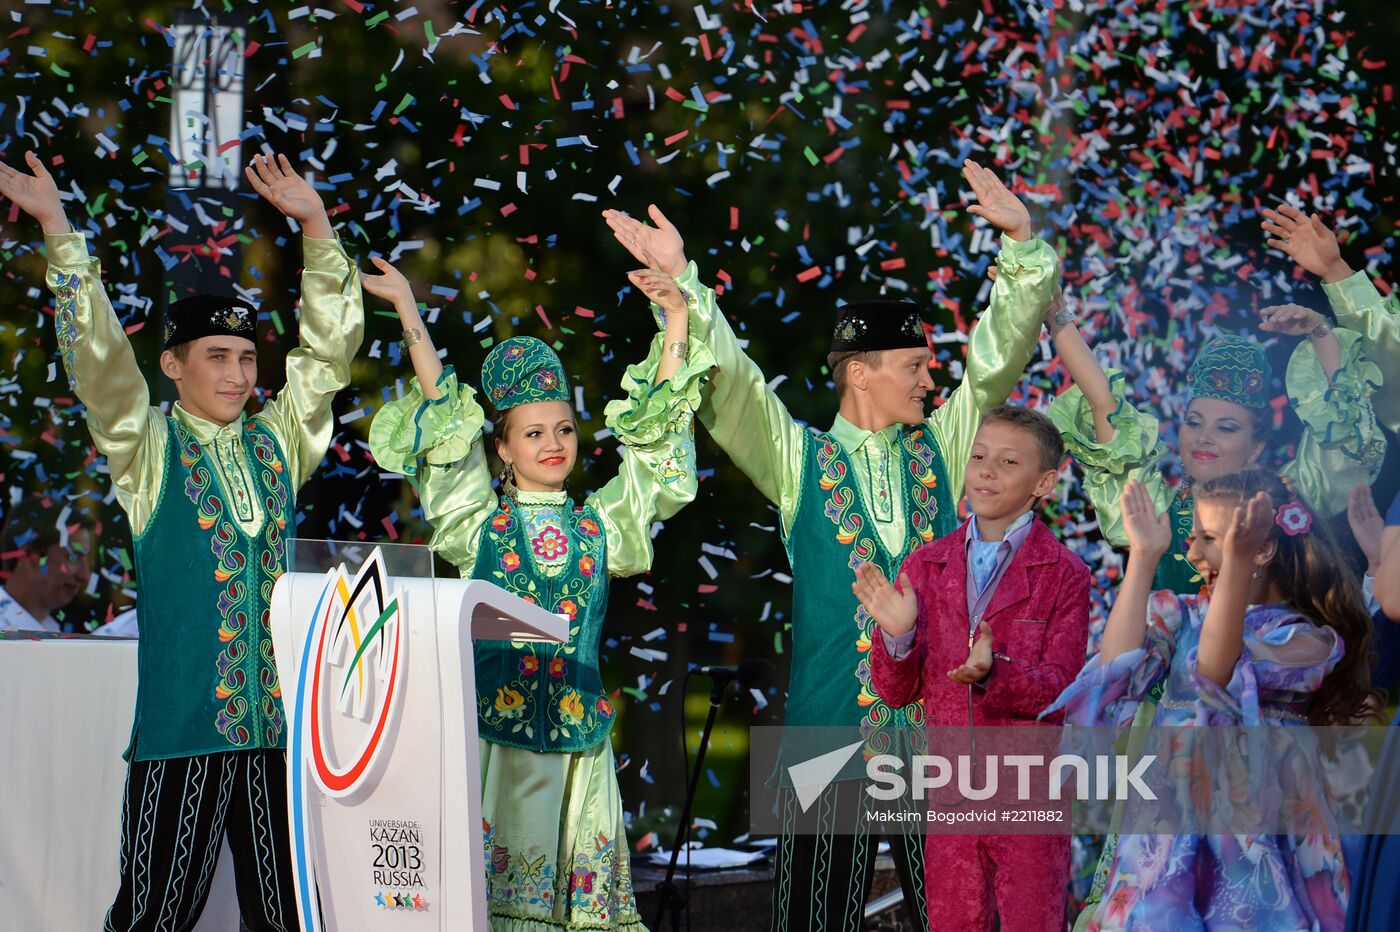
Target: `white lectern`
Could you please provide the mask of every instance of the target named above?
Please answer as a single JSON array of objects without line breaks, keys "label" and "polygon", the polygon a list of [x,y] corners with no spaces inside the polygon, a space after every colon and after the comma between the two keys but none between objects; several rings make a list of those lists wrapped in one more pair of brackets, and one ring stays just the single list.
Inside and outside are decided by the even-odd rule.
[{"label": "white lectern", "polygon": [[486,930],[473,638],[567,641],[568,622],[489,583],[464,579],[433,579],[431,553],[427,547],[293,540],[289,570],[275,583],[270,622],[288,727],[288,792],[298,910],[303,932],[379,930]]}]

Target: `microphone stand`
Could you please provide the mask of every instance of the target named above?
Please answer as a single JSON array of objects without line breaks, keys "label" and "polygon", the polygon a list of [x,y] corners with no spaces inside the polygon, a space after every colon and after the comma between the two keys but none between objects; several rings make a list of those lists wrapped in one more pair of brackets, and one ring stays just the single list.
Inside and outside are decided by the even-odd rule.
[{"label": "microphone stand", "polygon": [[667,911],[671,911],[671,930],[679,932],[681,911],[688,906],[687,896],[674,882],[680,852],[688,835],[691,811],[701,773],[706,750],[723,694],[729,682],[728,678],[716,682],[711,692],[709,709],[702,733],[695,763],[687,787],[687,793],[672,849],[670,861],[664,879],[655,887],[660,895],[656,919],[650,928],[660,931]]}]

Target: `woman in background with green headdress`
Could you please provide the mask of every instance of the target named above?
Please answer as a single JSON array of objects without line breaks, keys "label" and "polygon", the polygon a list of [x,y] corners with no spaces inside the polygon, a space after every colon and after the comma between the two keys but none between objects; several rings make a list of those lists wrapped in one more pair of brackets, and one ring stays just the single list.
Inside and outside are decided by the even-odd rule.
[{"label": "woman in background with green headdress", "polygon": [[493,441],[502,465],[498,492],[493,489],[483,441],[484,413],[472,390],[441,364],[419,314],[408,281],[384,260],[374,259],[383,274],[366,283],[365,289],[395,304],[416,374],[405,397],[384,406],[371,424],[371,449],[380,466],[417,477],[425,517],[433,526],[431,546],[468,576],[485,580],[570,619],[570,639],[564,644],[479,641],[475,653],[482,782],[482,811],[490,927],[497,932],[570,929],[644,929],[634,901],[620,795],[609,735],[615,712],[603,688],[597,656],[611,577],[647,572],[653,559],[649,526],[674,514],[697,494],[692,418],[714,359],[705,345],[688,340],[687,307],[670,278],[644,270],[628,276],[661,310],[663,325],[644,364],[629,367],[624,383],[627,399],[608,403],[605,422],[624,447],[618,475],[578,504],[564,488],[577,459],[577,431],[566,375],[554,350],[536,338],[514,336],[493,348],[483,365],[481,387],[493,410]]},{"label": "woman in background with green headdress", "polygon": [[[1107,431],[1095,430],[1095,404],[1079,389],[1080,380],[1071,369],[1076,385],[1052,402],[1048,412],[1083,471],[1083,488],[1094,507],[1103,537],[1116,546],[1126,546],[1119,499],[1130,480],[1143,481],[1157,509],[1171,514],[1175,544],[1158,571],[1154,588],[1193,594],[1201,589],[1201,579],[1186,558],[1193,513],[1193,485],[1260,464],[1271,443],[1272,368],[1260,343],[1229,334],[1211,339],[1201,348],[1185,376],[1190,395],[1177,436],[1184,475],[1174,489],[1160,467],[1168,449],[1159,436],[1159,419],[1128,404],[1122,373],[1109,371],[1110,392],[1097,402],[1100,407],[1110,406]],[[1294,457],[1278,471],[1315,513],[1329,517],[1345,511],[1352,486],[1372,484],[1379,473],[1387,445],[1372,408],[1372,395],[1382,382],[1380,369],[1365,356],[1358,333],[1333,329],[1320,313],[1293,304],[1263,308],[1261,330],[1307,338],[1291,356],[1285,381],[1290,400],[1303,426]]]}]

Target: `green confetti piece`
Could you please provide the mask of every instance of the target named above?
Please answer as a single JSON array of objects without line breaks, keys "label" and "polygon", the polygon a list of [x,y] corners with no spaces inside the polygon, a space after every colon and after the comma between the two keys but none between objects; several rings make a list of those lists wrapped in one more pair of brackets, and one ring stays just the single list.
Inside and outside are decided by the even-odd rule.
[{"label": "green confetti piece", "polygon": [[430,20],[424,20],[424,32],[429,46],[433,45],[437,40]]},{"label": "green confetti piece", "polygon": [[67,78],[71,76],[70,72],[64,69],[56,63],[51,63],[50,68],[54,74],[60,77]]},{"label": "green confetti piece", "polygon": [[293,53],[293,59],[298,59],[312,51],[317,47],[317,41],[313,40],[294,50]]},{"label": "green confetti piece", "polygon": [[803,154],[812,166],[815,166],[819,164],[820,160],[810,147],[804,147]]},{"label": "green confetti piece", "polygon": [[136,155],[132,160],[132,165],[139,166],[148,160],[148,154],[143,151],[136,154]]},{"label": "green confetti piece", "polygon": [[278,311],[272,310],[270,315],[274,328],[279,336],[284,335],[285,333],[285,328]]},{"label": "green confetti piece", "polygon": [[372,28],[387,19],[389,15],[387,10],[374,15],[366,21],[366,28]]},{"label": "green confetti piece", "polygon": [[405,93],[403,97],[393,112],[396,117],[398,115],[404,110],[415,102],[415,100],[411,93]]},{"label": "green confetti piece", "polygon": [[374,88],[376,92],[383,90],[383,88],[387,86],[388,82],[386,74],[381,74],[379,81]]}]

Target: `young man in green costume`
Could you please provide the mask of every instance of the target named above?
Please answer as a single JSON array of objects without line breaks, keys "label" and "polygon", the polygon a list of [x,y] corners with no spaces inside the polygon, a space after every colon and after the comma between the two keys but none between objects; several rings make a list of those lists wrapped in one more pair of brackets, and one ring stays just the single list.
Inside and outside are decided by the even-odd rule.
[{"label": "young man in green costume", "polygon": [[123,811],[119,890],[105,920],[104,930],[191,929],[202,910],[224,838],[230,843],[244,928],[257,931],[297,929],[286,802],[285,721],[267,617],[273,584],[286,566],[287,540],[295,531],[295,493],[319,466],[332,436],[331,398],[349,382],[350,364],[363,338],[363,309],[358,272],[336,240],[320,198],[285,159],[256,158],[246,173],[255,190],[302,226],[304,257],[299,347],[286,355],[287,386],[255,416],[243,416],[257,376],[256,311],[235,297],[200,295],[176,301],[168,309],[162,335],[161,371],[176,383],[179,399],[170,415],[151,405],[148,385],[101,281],[100,262],[88,254],[83,234],[70,228],[54,181],[34,153],[25,154],[31,174],[0,164],[0,192],[42,225],[49,265],[46,280],[54,295],[58,344],[70,387],[83,404],[96,447],[106,457],[118,500],[130,519],[140,597],[137,701]]},{"label": "young man in green costume", "polygon": [[[929,416],[925,409],[931,356],[916,304],[870,300],[840,307],[827,361],[839,394],[839,411],[829,432],[809,431],[794,420],[753,361],[748,358],[693,263],[686,262],[681,234],[652,206],[653,227],[613,210],[603,214],[616,237],[639,260],[674,277],[691,307],[691,332],[711,347],[719,364],[698,417],[723,449],[781,513],[783,537],[793,569],[792,668],[785,725],[859,728],[867,737],[879,729],[923,722],[919,703],[895,710],[881,703],[871,683],[868,653],[876,625],[851,593],[855,567],[868,560],[890,575],[916,546],[955,530],[967,456],[983,412],[1005,402],[1030,359],[1059,273],[1054,250],[1033,235],[1027,208],[989,170],[969,160],[963,170],[978,202],[968,209],[1003,232],[990,308],[970,334],[963,383]],[[871,886],[879,828],[856,829],[833,820],[820,834],[785,831],[779,845],[772,928],[781,932],[853,932],[861,928],[864,904]],[[910,915],[924,924],[922,832],[890,836]],[[815,806],[836,808],[859,793],[862,784],[841,776]],[[784,825],[793,826],[798,803],[786,791]]]}]

